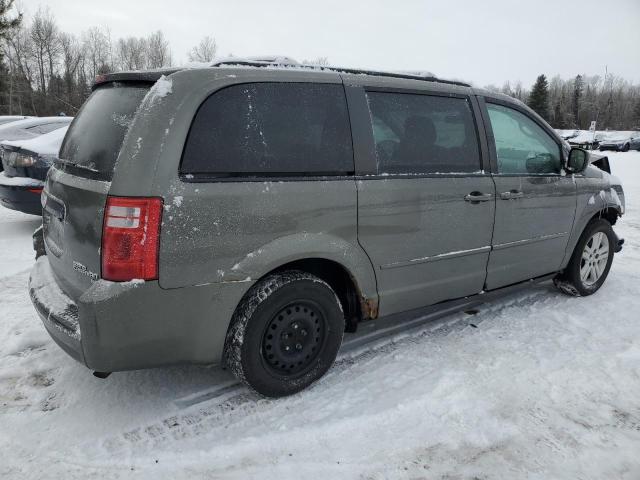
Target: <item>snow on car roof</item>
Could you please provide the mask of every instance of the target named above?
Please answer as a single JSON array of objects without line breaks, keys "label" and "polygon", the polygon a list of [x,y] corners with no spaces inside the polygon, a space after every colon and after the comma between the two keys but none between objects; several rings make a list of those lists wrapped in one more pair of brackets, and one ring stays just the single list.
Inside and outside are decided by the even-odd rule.
[{"label": "snow on car roof", "polygon": [[53,131],[28,140],[17,140],[0,142],[0,145],[7,145],[20,148],[37,154],[43,156],[57,156],[61,145],[69,126],[67,125]]},{"label": "snow on car roof", "polygon": [[49,117],[34,117],[26,118],[22,120],[18,120],[7,125],[3,125],[0,129],[2,131],[9,129],[22,129],[47,123],[70,123],[74,117],[62,116],[51,116]]},{"label": "snow on car roof", "polygon": [[4,125],[8,123],[13,122],[20,120],[31,118],[32,117],[26,116],[7,115],[3,115],[1,116],[0,117],[0,125]]},{"label": "snow on car roof", "polygon": [[52,116],[50,117],[34,117],[16,121],[1,125],[0,126],[0,141],[7,140],[21,140],[30,139],[39,136],[40,134],[36,132],[32,132],[27,129],[45,124],[55,123],[68,124],[73,120],[73,117],[57,116]]}]

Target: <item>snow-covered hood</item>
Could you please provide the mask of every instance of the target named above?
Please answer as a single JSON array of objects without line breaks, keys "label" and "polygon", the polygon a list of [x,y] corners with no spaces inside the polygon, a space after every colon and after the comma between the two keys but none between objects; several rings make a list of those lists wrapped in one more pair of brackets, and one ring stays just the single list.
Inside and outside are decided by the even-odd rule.
[{"label": "snow-covered hood", "polygon": [[9,140],[0,143],[1,148],[10,147],[9,149],[14,150],[19,149],[42,157],[57,156],[61,145],[69,126],[65,125],[60,128],[46,134],[41,135],[35,138],[24,140]]}]

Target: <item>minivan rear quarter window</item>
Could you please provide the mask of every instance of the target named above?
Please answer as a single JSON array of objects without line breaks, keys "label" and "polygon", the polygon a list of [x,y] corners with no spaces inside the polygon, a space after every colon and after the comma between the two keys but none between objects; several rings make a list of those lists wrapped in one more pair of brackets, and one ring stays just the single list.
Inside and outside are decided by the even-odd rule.
[{"label": "minivan rear quarter window", "polygon": [[354,169],[350,127],[343,86],[336,84],[291,83],[250,83],[229,86],[211,95],[200,107],[192,123],[181,162],[181,173],[217,177],[304,176],[309,175],[351,175]]},{"label": "minivan rear quarter window", "polygon": [[368,91],[367,96],[371,115],[378,165],[378,173],[387,174],[472,173],[481,170],[478,142],[472,112],[468,100],[464,98],[417,94]]},{"label": "minivan rear quarter window", "polygon": [[118,83],[114,82],[98,87],[90,96],[72,123],[60,151],[60,158],[64,161],[81,168],[74,169],[74,174],[104,180],[111,180],[117,159],[125,136],[132,121],[136,111],[151,85],[146,83]]}]

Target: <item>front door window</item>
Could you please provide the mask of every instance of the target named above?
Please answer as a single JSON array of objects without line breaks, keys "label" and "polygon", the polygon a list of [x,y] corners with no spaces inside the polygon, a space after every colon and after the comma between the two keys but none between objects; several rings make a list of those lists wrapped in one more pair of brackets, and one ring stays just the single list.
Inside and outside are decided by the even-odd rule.
[{"label": "front door window", "polygon": [[489,103],[487,106],[495,141],[498,165],[498,173],[527,175],[536,174],[559,174],[561,170],[561,163],[560,148],[553,138],[531,119],[517,110],[503,106]]}]

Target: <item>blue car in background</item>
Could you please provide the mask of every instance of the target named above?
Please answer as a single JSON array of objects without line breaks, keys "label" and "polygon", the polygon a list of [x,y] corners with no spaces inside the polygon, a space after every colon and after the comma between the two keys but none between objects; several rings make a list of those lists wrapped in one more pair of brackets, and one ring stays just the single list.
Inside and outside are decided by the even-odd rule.
[{"label": "blue car in background", "polygon": [[5,141],[0,144],[0,153],[4,170],[0,174],[0,204],[8,208],[30,214],[42,215],[40,196],[48,170],[57,156],[69,124],[59,123],[56,129],[48,133],[29,140],[21,140]]}]

